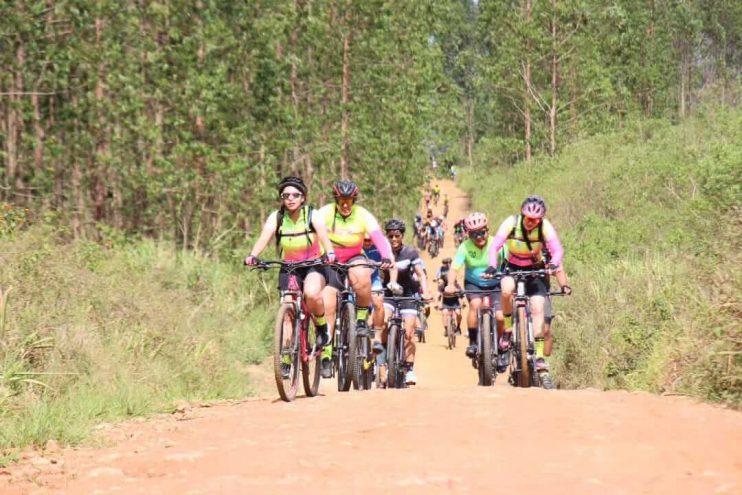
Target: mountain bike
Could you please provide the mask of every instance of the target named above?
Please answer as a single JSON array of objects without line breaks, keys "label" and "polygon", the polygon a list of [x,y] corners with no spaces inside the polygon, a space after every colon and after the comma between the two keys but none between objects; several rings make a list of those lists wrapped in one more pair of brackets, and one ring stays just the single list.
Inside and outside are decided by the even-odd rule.
[{"label": "mountain bike", "polygon": [[342,290],[338,291],[336,309],[336,320],[333,335],[333,374],[337,376],[337,383],[338,391],[346,392],[350,390],[352,384],[356,388],[361,388],[361,382],[367,383],[366,378],[362,376],[364,355],[365,349],[370,350],[369,336],[357,336],[356,329],[355,295],[350,285],[348,274],[348,270],[353,267],[359,267],[377,268],[381,264],[372,262],[356,263],[338,263],[332,264],[332,269],[336,269],[343,274],[344,286]]},{"label": "mountain bike", "polygon": [[419,319],[420,325],[415,330],[415,334],[417,338],[419,343],[426,343],[426,331],[428,327],[427,319],[428,317],[428,311],[426,307],[425,309],[419,312]]},{"label": "mountain bike", "polygon": [[[532,270],[503,271],[500,275],[513,277],[516,283],[516,290],[513,296],[513,309],[512,322],[513,326],[511,363],[509,380],[512,385],[520,387],[542,386],[543,384],[536,370],[535,363],[535,341],[530,306],[530,297],[526,293],[526,283],[529,278],[542,277],[552,274],[553,270],[549,268]],[[549,296],[563,296],[562,292],[549,292]]]},{"label": "mountain bike", "polygon": [[494,308],[491,301],[494,291],[490,290],[470,289],[462,292],[465,294],[477,294],[482,295],[482,301],[477,313],[478,330],[477,345],[478,349],[477,354],[472,360],[472,366],[478,370],[479,383],[478,384],[482,386],[492,386],[495,382],[497,371],[498,356],[499,350],[497,344],[497,337]]},{"label": "mountain bike", "polygon": [[389,296],[384,299],[385,302],[393,306],[392,314],[387,324],[389,329],[387,339],[387,388],[406,388],[405,375],[407,370],[405,368],[405,351],[406,335],[399,305],[403,302],[412,301],[416,302],[418,314],[425,303],[419,296]]},{"label": "mountain bike", "polygon": [[431,257],[434,258],[438,255],[440,248],[441,241],[438,235],[434,234],[431,238],[430,242],[428,246],[428,252]]},{"label": "mountain bike", "polygon": [[[456,346],[456,338],[458,329],[456,309],[444,307],[442,301],[439,309],[440,309],[442,313],[443,323],[445,336],[447,339],[447,348],[452,351]],[[464,296],[464,291],[458,291],[453,294],[458,299]],[[460,303],[459,308],[463,307]]]},{"label": "mountain bike", "polygon": [[271,261],[260,261],[254,268],[266,270],[272,267],[281,267],[289,274],[288,290],[280,291],[281,303],[277,312],[274,333],[274,374],[277,387],[281,399],[288,402],[292,401],[296,396],[299,384],[299,370],[301,370],[304,391],[309,398],[318,394],[320,375],[321,348],[316,347],[316,337],[314,317],[308,309],[303,298],[303,293],[295,274],[298,269],[323,265],[322,260],[312,260],[299,262]]}]

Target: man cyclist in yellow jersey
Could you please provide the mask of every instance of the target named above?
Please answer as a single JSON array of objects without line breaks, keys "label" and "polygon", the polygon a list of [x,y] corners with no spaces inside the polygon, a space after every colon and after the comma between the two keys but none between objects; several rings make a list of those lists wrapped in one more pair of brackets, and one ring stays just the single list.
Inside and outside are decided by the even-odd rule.
[{"label": "man cyclist in yellow jersey", "polygon": [[432,189],[432,193],[434,204],[435,202],[436,206],[440,198],[441,188],[439,184],[435,184]]},{"label": "man cyclist in yellow jersey", "polygon": [[[363,253],[363,237],[368,234],[381,256],[381,270],[388,270],[394,262],[391,247],[374,216],[364,208],[356,204],[359,190],[355,182],[348,180],[339,180],[333,186],[334,202],[323,206],[318,213],[324,221],[338,262],[345,263],[364,263],[369,261]],[[361,336],[368,335],[369,329],[367,323],[368,309],[371,302],[371,281],[372,269],[359,266],[348,269],[349,282],[355,293],[356,301],[356,333]],[[340,272],[330,268],[328,285],[324,288],[323,295],[330,331],[335,322],[337,295],[344,286],[344,280]],[[322,377],[331,378],[331,348],[327,345],[322,361]]]},{"label": "man cyclist in yellow jersey", "polygon": [[[497,253],[506,244],[508,248],[507,264],[511,271],[540,269],[545,267],[542,251],[545,247],[551,258],[551,264],[556,267],[556,277],[563,293],[569,295],[572,291],[568,284],[567,276],[562,265],[564,251],[556,231],[550,222],[545,218],[546,206],[544,199],[540,196],[533,195],[528,197],[522,202],[520,214],[508,217],[499,227],[490,248],[489,255],[490,267],[496,267],[498,262]],[[551,388],[551,381],[548,375],[549,366],[544,357],[544,303],[549,291],[544,279],[534,278],[527,282],[526,291],[530,298],[530,308],[534,331],[536,358],[536,368],[541,376],[545,388]],[[502,308],[507,320],[507,326],[510,326],[512,310],[512,297],[515,287],[515,283],[513,277],[503,277],[501,282],[502,290]],[[501,340],[499,348],[508,347],[510,334],[506,333]],[[507,332],[513,331],[508,327]]]},{"label": "man cyclist in yellow jersey", "polygon": [[[261,261],[257,258],[263,251],[272,237],[276,236],[276,248],[283,261],[306,261],[320,258],[320,242],[324,248],[328,262],[334,262],[335,255],[322,216],[310,206],[306,205],[307,188],[302,179],[298,177],[288,176],[279,181],[278,191],[281,202],[280,208],[269,215],[264,224],[261,234],[244,262],[247,266],[255,266]],[[318,347],[325,346],[329,341],[328,329],[322,292],[328,277],[326,267],[319,266],[299,269],[295,272],[308,308],[315,317]],[[289,276],[282,268],[279,274],[279,291],[288,290]],[[282,372],[287,376],[290,370],[290,363],[283,363]]]}]

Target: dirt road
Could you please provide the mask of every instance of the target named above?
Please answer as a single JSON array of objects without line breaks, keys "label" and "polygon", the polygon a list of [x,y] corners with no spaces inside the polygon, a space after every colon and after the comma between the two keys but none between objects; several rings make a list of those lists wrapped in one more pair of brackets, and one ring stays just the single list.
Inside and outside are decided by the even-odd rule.
[{"label": "dirt road", "polygon": [[[433,311],[427,344],[419,345],[416,368],[419,384],[412,389],[338,393],[333,380],[321,383],[322,396],[288,403],[278,402],[269,374],[255,374],[262,386],[261,399],[185,410],[177,414],[102,428],[101,436],[109,441],[109,447],[55,450],[32,455],[11,469],[0,469],[0,494],[221,494],[298,493],[317,494],[390,493],[421,494],[449,493],[630,494],[742,494],[742,414],[685,399],[627,392],[523,390],[509,387],[500,375],[495,388],[476,387],[477,374],[463,355],[463,344],[453,352],[445,349],[439,313]],[[461,217],[469,202],[451,182],[442,181],[443,191],[452,199],[450,219]],[[453,242],[448,238],[446,248],[435,262],[428,261],[428,271],[433,275],[442,256],[453,254]]]}]

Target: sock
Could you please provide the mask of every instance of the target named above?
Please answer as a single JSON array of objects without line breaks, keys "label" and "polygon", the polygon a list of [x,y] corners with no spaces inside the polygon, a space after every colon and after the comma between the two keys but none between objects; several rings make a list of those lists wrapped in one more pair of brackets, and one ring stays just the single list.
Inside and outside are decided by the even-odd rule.
[{"label": "sock", "polygon": [[504,315],[504,328],[507,329],[511,329],[512,327],[512,314],[507,314],[509,315]]},{"label": "sock", "polygon": [[409,362],[405,362],[405,364],[406,370],[411,371],[413,370],[414,364],[415,363]]},{"label": "sock", "polygon": [[366,321],[366,320],[368,316],[368,308],[366,307],[358,307],[357,305],[356,309],[357,315],[357,321]]},{"label": "sock", "polygon": [[320,315],[315,315],[315,320],[317,328],[318,327],[324,326],[325,327],[327,326],[327,322],[324,314]]},{"label": "sock", "polygon": [[327,344],[322,351],[322,360],[327,359],[332,359],[332,350],[333,348],[332,343]]},{"label": "sock", "polygon": [[469,341],[470,345],[477,345],[478,329],[479,328],[469,328],[468,331]]},{"label": "sock", "polygon": [[535,348],[536,358],[543,358],[544,356],[544,339],[541,337],[537,338],[535,338]]}]

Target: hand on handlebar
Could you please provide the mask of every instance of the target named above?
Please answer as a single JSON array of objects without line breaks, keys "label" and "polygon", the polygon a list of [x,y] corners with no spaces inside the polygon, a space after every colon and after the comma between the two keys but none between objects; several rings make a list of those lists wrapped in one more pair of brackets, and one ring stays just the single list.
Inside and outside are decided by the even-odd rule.
[{"label": "hand on handlebar", "polygon": [[260,259],[257,257],[252,255],[248,255],[244,260],[244,262],[243,262],[245,266],[252,266],[252,267],[256,266],[260,263]]},{"label": "hand on handlebar", "polygon": [[393,261],[388,258],[382,258],[380,266],[381,271],[382,270],[388,270],[392,267],[393,263]]},{"label": "hand on handlebar", "polygon": [[561,292],[566,295],[571,295],[572,293],[572,289],[569,285],[565,285],[561,287]]},{"label": "hand on handlebar", "polygon": [[333,264],[337,261],[336,258],[334,251],[329,251],[323,255],[322,258],[323,261],[328,264]]}]

